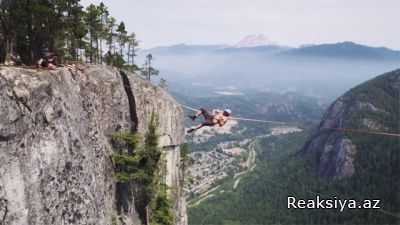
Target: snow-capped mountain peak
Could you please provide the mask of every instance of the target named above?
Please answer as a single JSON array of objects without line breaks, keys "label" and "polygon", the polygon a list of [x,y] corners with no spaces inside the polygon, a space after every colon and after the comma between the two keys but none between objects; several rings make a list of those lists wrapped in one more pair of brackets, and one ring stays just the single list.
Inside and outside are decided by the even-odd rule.
[{"label": "snow-capped mountain peak", "polygon": [[234,46],[234,47],[238,48],[253,47],[271,45],[279,45],[278,43],[269,39],[269,38],[262,34],[257,34],[259,35],[252,34],[254,35],[248,35],[245,37]]}]

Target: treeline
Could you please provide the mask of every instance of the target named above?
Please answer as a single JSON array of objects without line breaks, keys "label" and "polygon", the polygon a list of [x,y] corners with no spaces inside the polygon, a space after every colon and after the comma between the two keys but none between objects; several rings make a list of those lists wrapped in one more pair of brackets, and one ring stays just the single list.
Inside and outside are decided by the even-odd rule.
[{"label": "treeline", "polygon": [[[127,31],[124,22],[119,22],[113,17],[110,14],[107,7],[102,3],[96,6],[92,4],[86,8],[81,5],[79,0],[0,0],[0,61],[4,62],[7,56],[11,55],[15,57],[20,57],[21,61],[26,64],[32,64],[46,52],[53,52],[59,54],[61,62],[72,61],[80,61],[84,62],[110,65],[131,70],[137,70],[138,68],[135,64],[135,59],[138,43],[135,33],[131,33]],[[154,76],[155,71],[151,71]]]}]

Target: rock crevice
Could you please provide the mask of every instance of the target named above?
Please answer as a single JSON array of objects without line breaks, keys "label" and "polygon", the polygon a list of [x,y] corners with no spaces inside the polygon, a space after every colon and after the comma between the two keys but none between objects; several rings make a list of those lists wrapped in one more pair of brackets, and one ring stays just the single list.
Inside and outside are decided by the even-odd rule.
[{"label": "rock crevice", "polygon": [[126,94],[128,99],[130,116],[132,124],[131,133],[133,133],[137,132],[138,118],[136,111],[136,104],[134,96],[132,90],[131,84],[126,73],[125,72],[121,70],[120,72],[120,76],[121,75],[124,88]]}]

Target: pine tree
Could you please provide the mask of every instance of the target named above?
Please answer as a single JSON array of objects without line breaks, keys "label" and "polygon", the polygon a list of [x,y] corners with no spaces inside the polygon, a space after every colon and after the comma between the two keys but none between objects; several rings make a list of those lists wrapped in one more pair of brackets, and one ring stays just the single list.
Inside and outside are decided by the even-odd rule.
[{"label": "pine tree", "polygon": [[182,146],[180,156],[180,164],[181,173],[180,180],[180,184],[183,185],[186,183],[186,179],[188,172],[188,167],[194,164],[194,159],[190,154],[190,149],[188,144],[186,143]]},{"label": "pine tree", "polygon": [[98,62],[99,57],[98,56],[98,42],[100,34],[100,13],[98,9],[95,5],[92,4],[87,7],[86,11],[87,11],[85,18],[85,24],[87,25],[88,29],[88,36],[89,42],[86,51],[87,55],[87,59],[88,57],[90,63]]},{"label": "pine tree", "polygon": [[[135,205],[139,213],[141,220],[146,222],[150,216],[151,213],[148,206],[150,206],[155,197],[161,198],[161,200],[165,201],[162,206],[168,205],[168,199],[164,198],[162,193],[158,192],[161,190],[159,185],[158,174],[158,170],[161,159],[162,152],[159,146],[159,136],[157,132],[159,124],[157,114],[153,112],[149,121],[148,130],[145,135],[144,147],[136,147],[140,140],[137,135],[124,133],[118,133],[113,135],[113,141],[117,143],[121,153],[116,153],[112,154],[112,158],[116,166],[116,179],[118,183],[125,183],[134,182],[136,187],[135,192]],[[160,208],[165,211],[165,206]]]},{"label": "pine tree", "polygon": [[4,39],[3,41],[4,43],[2,47],[4,48],[4,56],[7,54],[11,54],[15,56],[19,55],[18,54],[17,49],[17,31],[18,27],[17,26],[17,21],[14,19],[18,17],[18,13],[20,10],[19,4],[20,6],[21,1],[13,0],[1,0],[0,4],[1,8],[0,20],[2,31],[2,36]]},{"label": "pine tree", "polygon": [[109,15],[108,8],[101,2],[99,6],[98,5],[98,9],[100,13],[100,32],[99,41],[100,45],[99,50],[100,59],[100,63],[103,63],[103,43],[104,41],[107,37],[107,31],[108,33],[107,26],[107,22]]},{"label": "pine tree", "polygon": [[166,79],[162,78],[159,80],[159,82],[158,86],[164,89],[166,89],[168,85],[168,81]]},{"label": "pine tree", "polygon": [[67,58],[77,61],[79,57],[79,49],[82,49],[84,47],[84,43],[83,38],[87,35],[87,31],[84,23],[83,22],[83,18],[84,14],[83,7],[79,4],[79,0],[67,0],[68,5],[66,11],[67,13],[66,22],[66,27],[65,34],[66,38],[67,54]]},{"label": "pine tree", "polygon": [[141,70],[141,74],[149,81],[151,81],[151,76],[155,76],[159,75],[159,71],[156,69],[152,67],[152,61],[154,60],[152,55],[150,54],[149,53],[146,57],[145,62]]},{"label": "pine tree", "polygon": [[125,28],[125,23],[121,21],[117,29],[118,35],[118,39],[120,50],[120,55],[122,56],[125,45],[127,41],[127,32]]},{"label": "pine tree", "polygon": [[[36,59],[43,56],[45,52],[53,51],[57,52],[58,50],[55,48],[54,43],[57,42],[53,39],[61,37],[54,35],[54,29],[60,29],[59,24],[59,22],[52,20],[56,20],[56,15],[52,8],[56,7],[47,1],[44,1],[48,3],[40,3],[36,1],[32,1],[30,11],[28,13],[30,16],[26,18],[27,22],[29,25],[28,29],[30,49],[30,61],[34,61]],[[23,55],[23,51],[20,51],[20,54]]]},{"label": "pine tree", "polygon": [[127,64],[132,66],[135,65],[135,61],[134,59],[136,55],[136,48],[138,45],[139,44],[136,38],[136,37],[135,33],[131,33],[128,37],[128,43],[127,58],[128,56]]},{"label": "pine tree", "polygon": [[109,54],[115,53],[114,38],[116,34],[114,32],[116,26],[116,22],[115,18],[111,17],[108,17],[106,21],[106,41],[108,45],[108,50]]}]

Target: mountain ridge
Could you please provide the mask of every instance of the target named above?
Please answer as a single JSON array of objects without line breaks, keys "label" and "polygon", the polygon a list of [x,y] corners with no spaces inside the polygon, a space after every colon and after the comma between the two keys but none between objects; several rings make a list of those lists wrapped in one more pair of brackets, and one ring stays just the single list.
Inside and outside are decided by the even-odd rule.
[{"label": "mountain ridge", "polygon": [[272,50],[279,56],[289,56],[294,57],[298,56],[317,57],[351,58],[358,59],[381,60],[400,60],[400,51],[384,47],[374,47],[357,43],[350,41],[341,42],[326,44],[318,44],[306,45],[295,48],[270,43],[265,45],[241,47],[233,47],[226,45],[196,45],[180,44],[168,46],[163,46],[142,50],[142,52],[151,53],[158,53],[169,54],[173,53],[206,52],[211,52],[215,51],[224,52],[239,52],[268,53]]},{"label": "mountain ridge", "polygon": [[[355,129],[376,131],[400,133],[399,121],[400,121],[399,111],[400,107],[399,101],[400,81],[400,68],[374,78],[359,85],[351,89],[336,100],[326,111],[320,124],[318,132],[303,149],[304,154],[318,150],[318,170],[320,175],[339,180],[352,176],[357,172],[355,162],[358,152],[360,139],[369,142],[361,135],[370,135],[368,134],[353,134],[350,132],[340,133],[323,129],[323,127],[341,127]],[[382,140],[386,140],[391,137],[385,137],[381,136]]]},{"label": "mountain ridge", "polygon": [[322,44],[303,47],[299,48],[291,49],[285,52],[281,52],[282,55],[291,56],[297,56],[320,57],[324,57],[345,58],[361,59],[374,60],[400,60],[400,51],[398,51],[384,47],[373,47],[365,45],[359,44],[350,41],[341,42],[332,44]]}]

